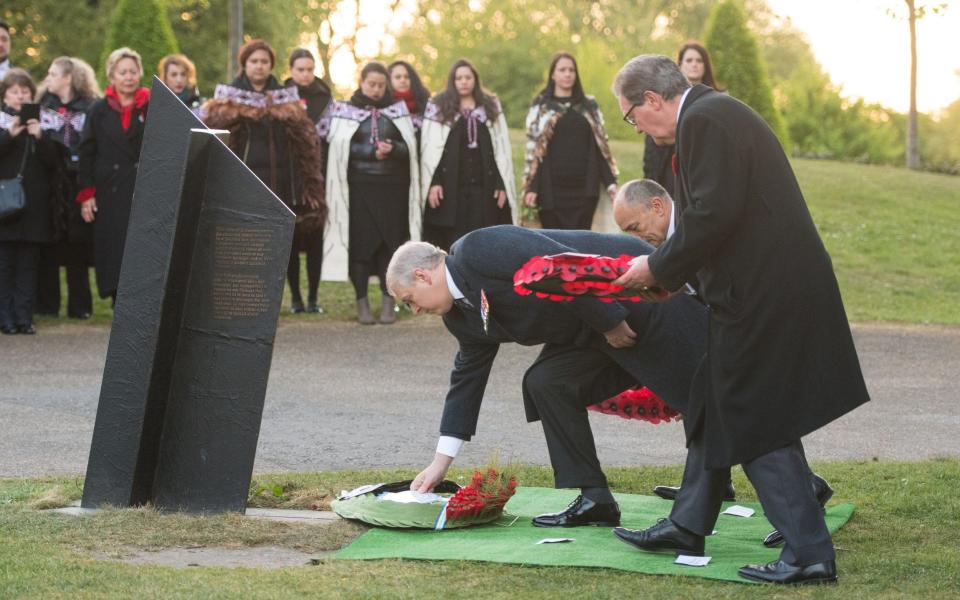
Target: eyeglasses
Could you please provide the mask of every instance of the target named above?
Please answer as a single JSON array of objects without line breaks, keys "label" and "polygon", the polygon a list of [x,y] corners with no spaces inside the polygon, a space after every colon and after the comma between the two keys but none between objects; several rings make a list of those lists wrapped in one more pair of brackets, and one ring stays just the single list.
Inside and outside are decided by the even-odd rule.
[{"label": "eyeglasses", "polygon": [[633,110],[641,104],[632,104],[630,108],[623,116],[623,120],[632,127],[636,127],[636,121],[632,114]]}]

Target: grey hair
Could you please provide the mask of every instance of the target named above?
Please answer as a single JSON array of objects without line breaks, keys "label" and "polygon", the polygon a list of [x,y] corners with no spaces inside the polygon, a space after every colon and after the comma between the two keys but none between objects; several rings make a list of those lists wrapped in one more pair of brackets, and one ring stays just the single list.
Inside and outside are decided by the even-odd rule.
[{"label": "grey hair", "polygon": [[430,243],[417,241],[408,241],[399,247],[392,256],[386,272],[386,285],[391,295],[396,296],[398,288],[408,288],[414,285],[414,270],[418,268],[427,269],[433,269],[443,261],[447,254],[440,248]]},{"label": "grey hair", "polygon": [[665,101],[682,94],[691,85],[674,61],[668,57],[661,55],[639,55],[629,60],[620,70],[615,77],[612,88],[614,95],[618,97],[624,97],[630,102],[637,105],[644,105],[644,92],[649,91],[658,93]]},{"label": "grey hair", "polygon": [[650,179],[638,179],[629,181],[620,188],[616,200],[621,201],[630,206],[642,206],[648,210],[651,206],[651,200],[655,197],[659,197],[667,201],[673,202],[670,196],[665,188],[655,181]]}]

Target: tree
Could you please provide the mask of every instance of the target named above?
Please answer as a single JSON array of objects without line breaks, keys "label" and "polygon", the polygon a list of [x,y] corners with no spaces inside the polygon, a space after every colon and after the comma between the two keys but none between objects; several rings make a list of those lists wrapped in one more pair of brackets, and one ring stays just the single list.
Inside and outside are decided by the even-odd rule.
[{"label": "tree", "polygon": [[[946,9],[946,3],[930,6],[918,4],[913,0],[904,0],[907,10],[907,19],[909,27],[910,37],[911,66],[910,71],[910,103],[907,118],[906,164],[909,169],[921,169],[918,135],[918,114],[916,105],[917,69],[918,58],[916,44],[916,21],[923,18],[928,10],[933,13],[940,13]],[[896,13],[892,10],[887,10],[888,14],[895,17]]]},{"label": "tree", "polygon": [[763,117],[780,140],[785,149],[790,150],[789,137],[782,118],[774,102],[770,82],[754,35],[747,26],[745,14],[737,0],[724,0],[714,7],[708,20],[705,37],[705,45],[710,53],[716,78],[720,84],[726,87],[730,94],[749,105]]},{"label": "tree", "polygon": [[103,47],[101,65],[105,63],[106,59],[113,50],[126,46],[135,49],[142,57],[145,74],[151,73],[164,55],[179,52],[178,45],[166,13],[165,8],[159,0],[119,0],[112,15]]}]

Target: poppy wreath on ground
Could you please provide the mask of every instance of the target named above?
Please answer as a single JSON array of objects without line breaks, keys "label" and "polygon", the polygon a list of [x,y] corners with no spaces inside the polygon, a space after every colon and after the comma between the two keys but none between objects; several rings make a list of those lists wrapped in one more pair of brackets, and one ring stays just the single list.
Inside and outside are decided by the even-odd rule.
[{"label": "poppy wreath on ground", "polygon": [[445,511],[447,523],[454,523],[458,521],[479,519],[492,520],[501,515],[506,504],[516,491],[517,483],[515,476],[506,474],[491,467],[483,471],[478,470],[474,472],[470,484],[462,488],[451,497],[447,504]]},{"label": "poppy wreath on ground", "polygon": [[516,478],[489,466],[484,470],[475,471],[470,484],[462,488],[450,481],[444,481],[434,489],[434,496],[426,502],[392,501],[390,495],[410,490],[410,481],[362,486],[342,495],[331,504],[331,509],[342,517],[359,521],[372,525],[389,528],[452,529],[487,523],[496,520],[503,514],[504,506],[515,492],[517,485]]},{"label": "poppy wreath on ground", "polygon": [[[521,295],[534,295],[538,298],[554,301],[570,301],[579,296],[594,296],[605,302],[623,301],[638,302],[642,299],[635,291],[611,283],[629,269],[630,256],[609,257],[574,253],[564,253],[556,255],[533,257],[514,274],[514,290]],[[664,293],[657,288],[658,293]]]},{"label": "poppy wreath on ground", "polygon": [[603,414],[615,415],[627,419],[634,419],[656,424],[663,422],[669,422],[678,417],[679,412],[667,405],[661,398],[645,387],[627,390],[613,397],[588,407],[588,410],[599,412]]}]

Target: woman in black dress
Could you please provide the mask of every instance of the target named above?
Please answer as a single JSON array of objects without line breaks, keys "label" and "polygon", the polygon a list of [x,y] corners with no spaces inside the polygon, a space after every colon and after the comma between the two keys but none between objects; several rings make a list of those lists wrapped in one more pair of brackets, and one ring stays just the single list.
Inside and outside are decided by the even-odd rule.
[{"label": "woman in black dress", "polygon": [[444,249],[468,232],[487,226],[512,223],[515,191],[510,142],[505,119],[497,97],[483,88],[477,71],[469,61],[460,58],[450,69],[445,90],[427,104],[421,134],[421,191],[427,203],[424,213],[424,239]]},{"label": "woman in black dress", "polygon": [[[293,312],[303,311],[322,314],[323,310],[318,303],[318,290],[321,277],[323,257],[323,228],[307,233],[295,231],[293,245],[288,266],[287,277],[291,292]],[[297,85],[300,101],[304,107],[310,120],[316,125],[330,105],[332,98],[331,90],[326,83],[315,75],[315,60],[309,49],[297,48],[292,52],[288,62],[291,76],[283,82],[285,86]],[[300,287],[300,251],[305,252],[308,287],[308,299],[304,308]],[[318,138],[324,157],[327,152],[325,139]]]},{"label": "woman in black dress", "polygon": [[375,273],[379,278],[382,297],[379,323],[388,324],[395,322],[394,300],[386,289],[386,268],[394,251],[414,234],[419,237],[419,206],[416,200],[418,187],[416,173],[417,157],[415,132],[405,102],[393,100],[389,90],[387,69],[380,62],[371,62],[362,68],[359,87],[347,103],[338,103],[332,112],[329,135],[330,151],[328,166],[327,189],[331,207],[329,254],[334,260],[332,275],[344,266],[355,289],[358,321],[362,324],[376,323],[368,302],[368,281]]},{"label": "woman in black dress", "polygon": [[37,283],[37,270],[41,247],[52,240],[51,182],[55,177],[57,166],[57,154],[53,143],[42,135],[39,119],[31,118],[22,123],[20,116],[22,106],[30,101],[37,92],[31,77],[23,69],[11,68],[0,83],[0,97],[3,105],[0,114],[0,179],[9,180],[22,176],[21,183],[25,198],[25,208],[19,213],[0,221],[0,334],[34,334],[35,330],[32,320]]},{"label": "woman in black dress", "polygon": [[150,90],[139,85],[143,71],[140,55],[129,48],[124,47],[113,51],[107,59],[106,71],[110,84],[105,91],[105,97],[93,103],[88,113],[80,146],[77,201],[81,204],[81,216],[85,222],[94,223],[94,245],[97,287],[100,297],[116,299],[122,260],[149,100]]},{"label": "woman in black dress", "polygon": [[601,188],[605,188],[611,199],[616,195],[617,167],[610,150],[601,112],[595,98],[584,94],[575,58],[563,51],[554,56],[549,69],[547,84],[534,100],[527,115],[527,141],[524,180],[524,204],[529,207],[538,207],[541,226],[552,229],[590,229]]},{"label": "woman in black dress", "polygon": [[81,59],[63,56],[55,59],[50,66],[44,83],[46,89],[40,100],[43,113],[44,135],[57,144],[66,180],[65,201],[56,213],[61,219],[56,219],[61,229],[56,243],[50,246],[41,259],[37,305],[37,313],[57,315],[61,304],[59,264],[65,265],[68,292],[67,313],[69,318],[88,319],[92,312],[92,298],[90,286],[89,268],[93,263],[93,225],[83,221],[80,215],[80,207],[76,202],[80,141],[88,111],[100,94],[93,69]]},{"label": "woman in black dress", "polygon": [[[213,99],[204,104],[202,112],[205,123],[211,128],[224,129],[231,131],[229,144],[234,153],[297,215],[296,234],[301,238],[321,232],[326,220],[326,206],[324,198],[321,149],[315,126],[301,102],[296,84],[281,85],[272,73],[275,66],[275,52],[265,40],[255,39],[242,46],[238,54],[239,74],[230,85],[217,85]],[[291,311],[297,313],[305,311],[297,275],[295,283],[291,281]],[[288,281],[292,269],[288,266]]]}]

